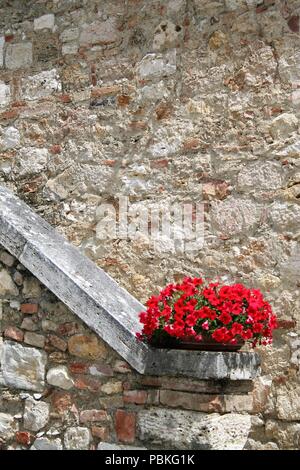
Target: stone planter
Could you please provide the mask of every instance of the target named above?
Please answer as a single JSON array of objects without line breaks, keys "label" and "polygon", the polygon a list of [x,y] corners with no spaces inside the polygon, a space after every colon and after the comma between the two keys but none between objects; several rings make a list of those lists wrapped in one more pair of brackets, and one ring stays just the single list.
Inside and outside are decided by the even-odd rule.
[{"label": "stone planter", "polygon": [[244,340],[241,340],[236,344],[221,343],[217,342],[211,337],[207,337],[200,341],[196,341],[192,338],[187,338],[182,340],[178,340],[175,338],[156,340],[157,341],[151,345],[155,347],[162,349],[175,349],[188,350],[209,351],[236,352],[240,350],[244,344]]}]

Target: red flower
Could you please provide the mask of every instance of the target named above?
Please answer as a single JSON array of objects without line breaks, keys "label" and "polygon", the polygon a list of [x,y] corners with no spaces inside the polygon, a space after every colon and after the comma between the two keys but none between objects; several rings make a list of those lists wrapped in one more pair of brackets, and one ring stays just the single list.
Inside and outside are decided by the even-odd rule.
[{"label": "red flower", "polygon": [[139,317],[143,327],[141,332],[136,335],[138,339],[149,342],[160,337],[161,334],[179,339],[191,336],[201,341],[201,332],[204,331],[218,342],[236,344],[239,337],[252,343],[254,348],[257,344],[270,344],[272,340],[272,332],[277,326],[277,319],[269,303],[265,301],[261,292],[256,289],[249,289],[241,284],[223,285],[211,282],[206,285],[202,278],[191,278],[187,277],[179,284],[170,284],[164,288],[158,296],[153,296],[146,302],[147,310],[140,313]]},{"label": "red flower", "polygon": [[241,335],[244,340],[247,340],[253,337],[253,333],[252,333],[251,329],[246,329],[248,330],[244,330],[241,334]]},{"label": "red flower", "polygon": [[212,334],[212,338],[216,340],[214,341],[220,342],[224,342],[226,339],[228,332],[228,330],[224,327],[223,327],[216,329]]},{"label": "red flower", "polygon": [[232,325],[231,329],[231,333],[233,336],[240,335],[242,334],[243,330],[243,325],[239,323],[235,322]]},{"label": "red flower", "polygon": [[230,314],[228,313],[222,313],[219,317],[219,319],[222,323],[226,325],[230,323],[232,320],[232,318]]}]

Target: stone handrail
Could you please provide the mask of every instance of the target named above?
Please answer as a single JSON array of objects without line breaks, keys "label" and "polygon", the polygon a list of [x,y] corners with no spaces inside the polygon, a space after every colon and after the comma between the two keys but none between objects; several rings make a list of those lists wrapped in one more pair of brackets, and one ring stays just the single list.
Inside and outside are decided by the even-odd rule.
[{"label": "stone handrail", "polygon": [[124,358],[138,373],[157,375],[179,375],[203,379],[251,380],[259,374],[259,356],[255,353],[246,352],[230,353],[154,349],[136,339],[135,335],[140,329],[138,313],[144,309],[143,305],[121,287],[107,274],[67,241],[52,227],[9,190],[0,185],[0,243],[84,322],[110,346]]}]

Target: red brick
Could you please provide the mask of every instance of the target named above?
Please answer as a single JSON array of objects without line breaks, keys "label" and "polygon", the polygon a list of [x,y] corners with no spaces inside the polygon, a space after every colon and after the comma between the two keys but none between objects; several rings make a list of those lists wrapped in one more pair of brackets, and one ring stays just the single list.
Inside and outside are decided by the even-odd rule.
[{"label": "red brick", "polygon": [[295,320],[278,320],[278,328],[287,329],[292,329],[296,327],[297,323],[297,321]]},{"label": "red brick", "polygon": [[14,35],[12,34],[8,34],[10,35],[5,35],[5,42],[10,42],[14,39]]},{"label": "red brick", "polygon": [[173,107],[168,103],[162,103],[158,105],[155,110],[156,116],[156,118],[158,121],[169,118],[171,116]]},{"label": "red brick", "polygon": [[80,416],[80,421],[81,423],[94,422],[104,422],[108,420],[109,418],[107,412],[104,410],[91,409],[93,410],[85,410],[81,411]]},{"label": "red brick", "polygon": [[78,333],[79,329],[79,327],[77,323],[75,322],[69,322],[59,325],[57,332],[62,335],[65,336],[70,336],[75,334]]},{"label": "red brick", "polygon": [[16,431],[15,438],[16,442],[22,445],[27,445],[27,446],[31,444],[33,440],[33,435],[32,437],[31,433],[23,431],[18,431],[17,433]]},{"label": "red brick", "polygon": [[176,408],[180,408],[197,411],[208,412],[225,412],[225,406],[223,398],[221,395],[214,395],[196,394],[177,391],[169,390],[160,390],[160,402],[162,405]]},{"label": "red brick", "polygon": [[292,32],[298,33],[299,31],[299,15],[293,15],[287,22],[289,27]]},{"label": "red brick", "polygon": [[24,338],[24,334],[23,331],[16,327],[10,326],[5,329],[4,334],[5,337],[16,341],[22,342]]},{"label": "red brick", "polygon": [[163,379],[164,378],[152,376],[142,376],[140,380],[140,382],[144,385],[154,387],[159,387],[162,385]]},{"label": "red brick", "polygon": [[61,351],[65,352],[67,349],[67,342],[55,335],[50,334],[49,336],[48,334],[48,342],[55,348]]},{"label": "red brick", "polygon": [[117,162],[116,160],[111,159],[107,159],[105,160],[104,160],[101,162],[102,164],[110,167],[114,167]]},{"label": "red brick", "polygon": [[124,403],[144,404],[147,402],[147,398],[148,396],[147,391],[143,390],[131,390],[127,391],[124,391],[123,395]]},{"label": "red brick", "polygon": [[110,438],[108,429],[104,427],[92,426],[91,429],[92,436],[104,441],[106,441]]},{"label": "red brick", "polygon": [[170,162],[166,159],[162,159],[160,160],[155,160],[150,162],[150,167],[156,169],[167,168],[169,163]]},{"label": "red brick", "polygon": [[128,95],[119,95],[117,98],[117,102],[120,107],[123,107],[128,106],[131,100],[130,96]]},{"label": "red brick", "polygon": [[26,106],[26,101],[20,100],[16,100],[18,101],[13,101],[11,104],[12,107],[22,107]]},{"label": "red brick", "polygon": [[24,304],[21,304],[21,312],[25,314],[34,314],[38,312],[38,308],[39,308],[38,304],[28,303]]},{"label": "red brick", "polygon": [[135,121],[133,121],[129,123],[129,127],[133,130],[144,130],[148,128],[148,126],[147,122],[139,120]]},{"label": "red brick", "polygon": [[89,365],[85,363],[75,362],[73,364],[72,362],[69,366],[70,371],[74,374],[84,374],[88,373],[89,367]]},{"label": "red brick", "polygon": [[73,402],[71,394],[67,392],[58,391],[54,391],[52,395],[51,396],[51,402],[54,409],[60,414],[62,414],[71,408],[73,404]]},{"label": "red brick", "polygon": [[37,179],[29,182],[23,185],[22,186],[22,191],[26,193],[33,193],[35,192],[40,188],[41,184],[41,179]]},{"label": "red brick", "polygon": [[256,7],[256,13],[264,13],[267,9],[268,7],[265,5],[263,4]]},{"label": "red brick", "polygon": [[114,95],[120,92],[121,91],[121,87],[118,85],[111,85],[113,86],[109,86],[94,88],[91,91],[91,96],[94,98],[98,98],[100,97]]},{"label": "red brick", "polygon": [[92,378],[85,376],[79,376],[75,378],[75,382],[74,384],[77,389],[82,390],[87,390],[91,392],[97,392],[99,391],[101,387],[101,383],[98,381]]},{"label": "red brick", "polygon": [[49,150],[50,150],[50,153],[55,154],[60,154],[62,150],[61,146],[59,144],[55,144],[51,146]]},{"label": "red brick", "polygon": [[183,150],[186,151],[197,151],[200,147],[201,142],[200,141],[198,138],[190,138],[186,140],[185,140],[183,144]]},{"label": "red brick", "polygon": [[117,410],[115,414],[115,428],[118,440],[118,441],[126,443],[132,443],[135,441],[136,425],[136,414],[132,412],[128,412],[123,410]]},{"label": "red brick", "polygon": [[72,102],[72,99],[70,95],[66,94],[61,94],[63,95],[59,95],[58,98],[62,103],[68,103]]},{"label": "red brick", "polygon": [[18,117],[19,115],[19,110],[17,109],[11,109],[13,110],[8,110],[1,113],[0,115],[0,119],[7,120],[14,119]]}]

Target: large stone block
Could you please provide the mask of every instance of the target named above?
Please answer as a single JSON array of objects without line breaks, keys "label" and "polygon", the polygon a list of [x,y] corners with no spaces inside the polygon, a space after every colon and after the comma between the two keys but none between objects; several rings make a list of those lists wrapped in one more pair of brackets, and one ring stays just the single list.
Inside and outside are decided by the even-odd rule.
[{"label": "large stone block", "polygon": [[138,75],[140,79],[152,79],[166,77],[172,75],[176,72],[177,67],[176,62],[176,49],[173,49],[165,54],[150,53],[145,56],[138,65],[137,70]]},{"label": "large stone block", "polygon": [[24,428],[33,431],[38,431],[44,427],[48,422],[49,418],[50,406],[48,403],[40,401],[35,400],[30,397],[25,401],[25,407],[24,414],[23,418]]},{"label": "large stone block", "polygon": [[20,135],[19,130],[12,126],[9,126],[3,130],[2,139],[0,136],[0,146],[2,146],[4,150],[8,150],[17,147],[20,143]]},{"label": "large stone block", "polygon": [[18,69],[24,67],[29,67],[32,63],[33,60],[32,43],[28,42],[21,43],[10,43],[7,45],[5,59],[5,64],[6,68],[11,69]]},{"label": "large stone block", "polygon": [[23,176],[28,175],[37,174],[46,169],[48,161],[48,150],[45,148],[41,148],[25,147],[20,150],[17,162],[16,161],[15,171],[19,176]]},{"label": "large stone block", "polygon": [[107,354],[107,349],[104,343],[98,340],[95,335],[87,335],[79,334],[71,337],[68,342],[68,349],[71,354],[79,357],[93,359],[101,358],[105,358]]},{"label": "large stone block", "polygon": [[274,139],[286,138],[287,136],[298,128],[298,120],[297,118],[294,114],[290,113],[284,113],[274,118],[270,126],[270,133]]},{"label": "large stone block", "polygon": [[300,388],[299,384],[289,384],[285,387],[281,387],[277,392],[277,396],[276,407],[278,414],[279,419],[287,421],[300,421]]},{"label": "large stone block", "polygon": [[68,370],[66,366],[59,366],[50,369],[47,374],[47,382],[51,385],[56,386],[54,387],[59,387],[65,390],[68,390],[73,387],[74,383],[68,372]]},{"label": "large stone block", "polygon": [[0,297],[3,296],[16,296],[20,293],[19,292],[17,287],[13,281],[9,273],[5,270],[1,270],[0,273]]},{"label": "large stone block", "polygon": [[60,439],[58,438],[54,439],[50,439],[46,437],[41,437],[36,439],[30,449],[31,450],[62,450],[62,444]]},{"label": "large stone block", "polygon": [[65,434],[64,438],[64,442],[66,449],[71,450],[88,450],[91,439],[90,429],[83,427],[70,427],[72,428],[68,428]]},{"label": "large stone block", "polygon": [[295,231],[299,228],[300,212],[300,206],[297,204],[288,204],[280,202],[274,202],[268,209],[268,217],[274,229],[280,232],[291,232]]},{"label": "large stone block", "polygon": [[35,31],[43,29],[48,29],[52,30],[54,28],[55,18],[54,14],[46,14],[34,19],[34,29]]},{"label": "large stone block", "polygon": [[261,213],[259,205],[257,205],[250,200],[236,199],[231,197],[219,203],[212,202],[211,217],[212,227],[216,229],[220,232],[227,235],[232,236],[241,234],[248,235],[259,222]]},{"label": "large stone block", "polygon": [[46,353],[32,348],[28,348],[16,343],[8,342],[4,342],[2,357],[2,371],[5,384],[10,387],[27,390],[42,391],[44,387],[45,368],[47,359]]},{"label": "large stone block", "polygon": [[79,42],[81,46],[86,46],[99,44],[100,45],[106,45],[111,44],[117,41],[118,37],[117,23],[115,18],[110,17],[105,21],[96,21],[88,25],[85,25],[81,33],[79,38]]},{"label": "large stone block", "polygon": [[265,190],[273,190],[281,188],[282,178],[282,168],[279,164],[272,162],[267,162],[261,163],[257,162],[245,167],[239,174],[238,177],[238,187],[240,190],[247,191],[255,188],[256,191]]},{"label": "large stone block", "polygon": [[138,419],[139,437],[141,441],[151,442],[151,444],[162,448],[175,449],[195,449],[230,450],[242,450],[245,446],[251,427],[251,416],[234,413],[222,415],[215,413],[208,415],[204,413],[199,413],[176,410],[160,409],[153,408],[141,411],[138,415]]}]

